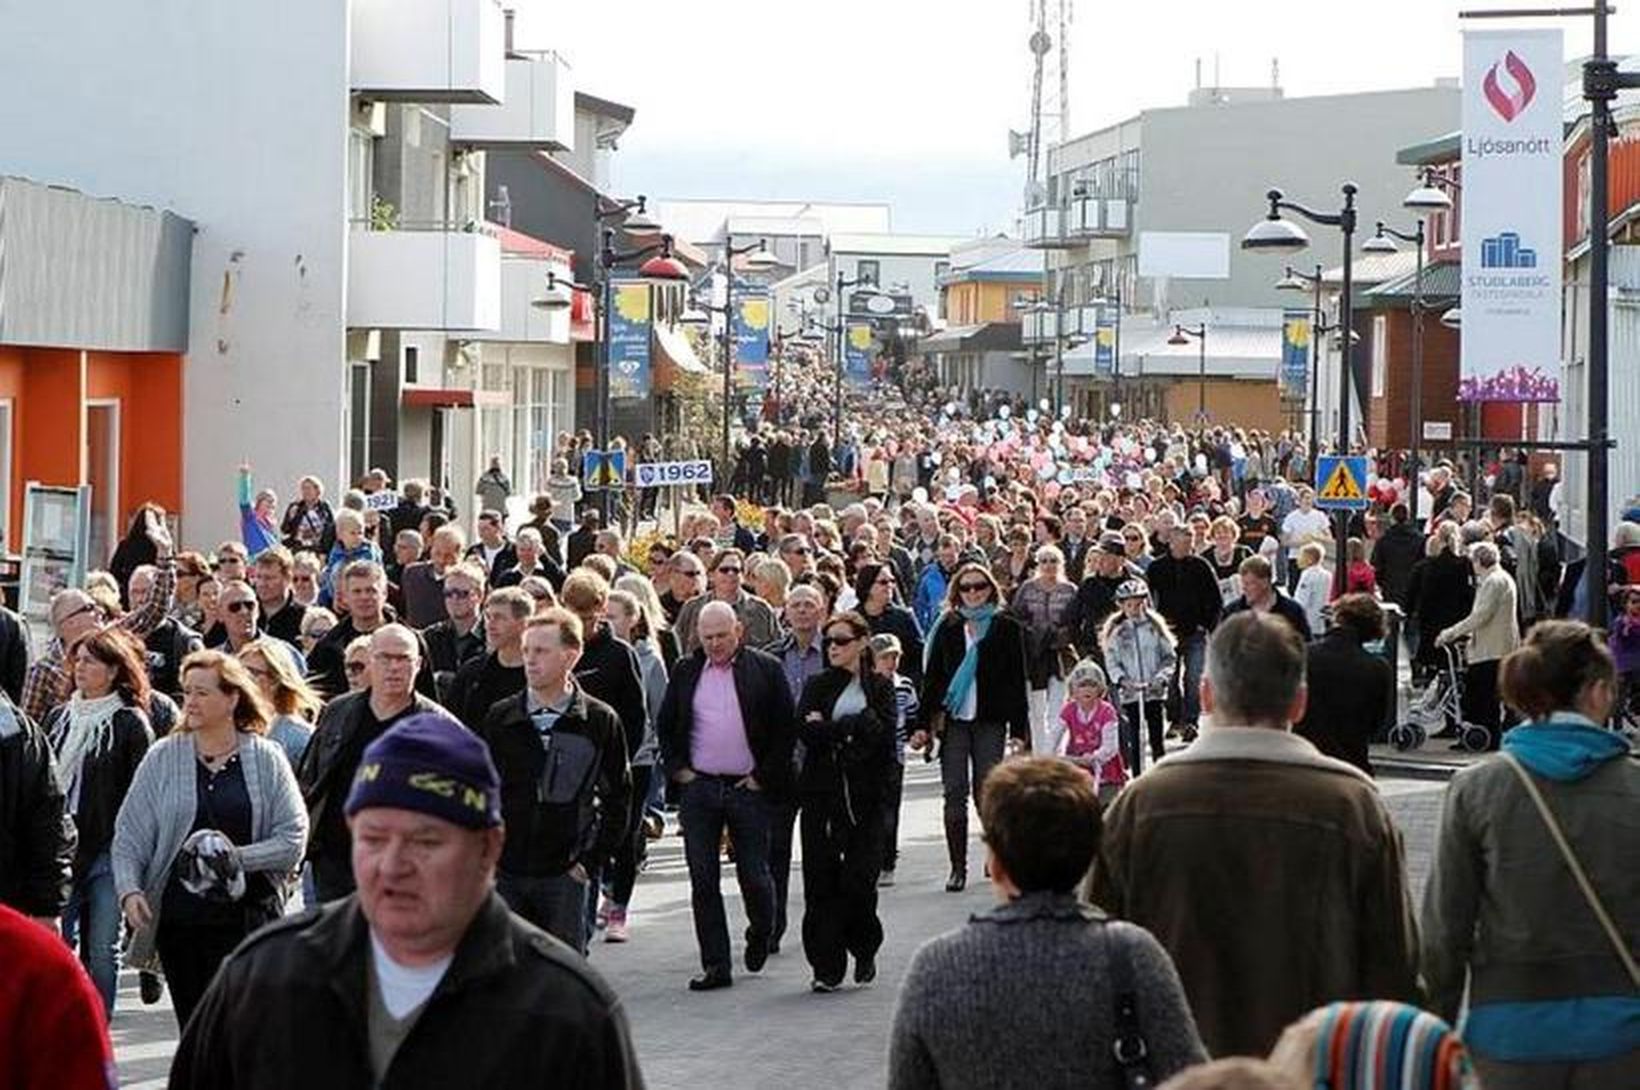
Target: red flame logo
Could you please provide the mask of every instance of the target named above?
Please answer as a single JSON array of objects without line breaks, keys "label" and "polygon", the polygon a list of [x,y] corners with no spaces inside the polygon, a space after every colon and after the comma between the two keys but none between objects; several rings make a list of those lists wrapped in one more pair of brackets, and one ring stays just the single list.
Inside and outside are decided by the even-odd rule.
[{"label": "red flame logo", "polygon": [[[1483,91],[1488,102],[1504,121],[1511,122],[1520,115],[1535,96],[1536,81],[1530,69],[1513,51],[1508,51],[1502,61],[1494,63],[1485,76],[1483,83]],[[1498,75],[1500,62],[1516,88],[1512,93],[1504,90]]]}]

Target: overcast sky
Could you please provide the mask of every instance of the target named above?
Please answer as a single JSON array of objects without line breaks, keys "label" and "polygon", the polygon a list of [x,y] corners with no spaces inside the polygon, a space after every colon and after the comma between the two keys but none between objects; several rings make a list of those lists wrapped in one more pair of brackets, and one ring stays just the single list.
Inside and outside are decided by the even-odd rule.
[{"label": "overcast sky", "polygon": [[[519,45],[557,50],[571,62],[579,89],[635,107],[636,117],[615,160],[618,189],[655,196],[888,201],[896,230],[967,234],[1009,229],[1023,186],[1023,164],[1007,157],[1007,130],[1029,124],[1031,0],[832,0],[799,4],[788,0],[612,0],[583,4],[541,0],[506,0],[519,10]],[[1204,81],[1230,86],[1269,84],[1274,57],[1287,95],[1300,96],[1425,85],[1460,72],[1459,9],[1510,6],[1510,0],[1284,0],[1158,0],[1112,3],[1077,0],[1070,40],[1071,134],[1087,132],[1150,107],[1181,105],[1194,82],[1195,60],[1201,58]],[[1627,5],[1612,20],[1612,51],[1640,51],[1640,14]],[[1569,58],[1590,48],[1589,19],[1563,21]]]}]

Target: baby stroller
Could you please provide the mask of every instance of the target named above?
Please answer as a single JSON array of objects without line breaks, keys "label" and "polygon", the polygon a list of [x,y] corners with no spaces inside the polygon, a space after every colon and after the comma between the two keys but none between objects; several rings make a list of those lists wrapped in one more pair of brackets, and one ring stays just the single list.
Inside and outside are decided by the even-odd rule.
[{"label": "baby stroller", "polygon": [[1418,699],[1409,706],[1407,720],[1390,729],[1389,741],[1400,752],[1421,748],[1429,736],[1440,731],[1450,724],[1456,727],[1459,743],[1469,752],[1481,752],[1489,747],[1492,732],[1485,726],[1464,721],[1462,715],[1462,686],[1466,663],[1462,641],[1444,646],[1444,669],[1435,676]]}]

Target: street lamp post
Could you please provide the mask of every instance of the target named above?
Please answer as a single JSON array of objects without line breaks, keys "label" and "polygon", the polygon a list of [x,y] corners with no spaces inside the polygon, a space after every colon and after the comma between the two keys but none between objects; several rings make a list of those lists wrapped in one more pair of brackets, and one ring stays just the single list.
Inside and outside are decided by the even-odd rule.
[{"label": "street lamp post", "polygon": [[[1339,326],[1342,332],[1342,351],[1338,453],[1347,456],[1350,448],[1349,412],[1353,355],[1353,239],[1357,224],[1356,196],[1358,189],[1352,182],[1341,186],[1343,201],[1337,213],[1318,212],[1286,199],[1280,189],[1267,192],[1268,210],[1266,217],[1253,225],[1242,239],[1241,245],[1244,250],[1283,253],[1299,252],[1308,247],[1310,238],[1297,224],[1281,216],[1285,210],[1319,225],[1337,227],[1342,237],[1342,275]],[[1335,597],[1346,590],[1347,515],[1340,511],[1335,517],[1336,554],[1334,580]]]},{"label": "street lamp post", "polygon": [[1205,397],[1206,389],[1206,366],[1208,327],[1205,320],[1195,326],[1175,325],[1175,333],[1167,340],[1169,345],[1178,347],[1188,345],[1193,339],[1198,345],[1198,410],[1196,416],[1196,422],[1198,426],[1204,425],[1208,419]]},{"label": "street lamp post", "polygon": [[732,236],[726,230],[724,244],[724,264],[725,286],[724,301],[721,306],[707,305],[702,308],[722,316],[723,328],[721,337],[723,368],[721,453],[724,472],[729,472],[731,448],[730,440],[735,362],[733,326],[734,307],[733,300],[734,275],[733,262],[735,257],[748,256],[747,267],[754,270],[765,270],[778,264],[778,259],[768,252],[766,240],[736,248],[732,243]]},{"label": "street lamp post", "polygon": [[840,270],[836,275],[835,287],[836,291],[835,306],[836,381],[833,412],[832,445],[834,451],[840,445],[842,413],[846,372],[846,325],[844,319],[844,292],[849,288],[863,286],[876,287],[871,277],[846,278]]},{"label": "street lamp post", "polygon": [[1411,243],[1416,247],[1416,266],[1413,295],[1410,305],[1412,320],[1411,387],[1410,392],[1409,448],[1410,514],[1415,524],[1419,514],[1421,415],[1421,388],[1423,372],[1423,318],[1426,306],[1423,296],[1425,261],[1425,233],[1424,222],[1420,217],[1413,232],[1404,232],[1377,222],[1374,236],[1363,243],[1362,253],[1396,253],[1395,239]]}]

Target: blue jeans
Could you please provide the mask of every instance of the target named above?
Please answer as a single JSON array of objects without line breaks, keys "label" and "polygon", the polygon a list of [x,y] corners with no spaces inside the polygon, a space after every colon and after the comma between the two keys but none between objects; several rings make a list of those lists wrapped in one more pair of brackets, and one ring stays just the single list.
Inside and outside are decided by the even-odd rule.
[{"label": "blue jeans", "polygon": [[1200,683],[1204,668],[1207,637],[1205,633],[1198,632],[1181,639],[1179,643],[1177,675],[1180,688],[1180,724],[1198,725],[1200,718]]},{"label": "blue jeans", "polygon": [[589,885],[568,874],[545,876],[512,875],[502,872],[497,875],[497,891],[514,913],[569,945],[585,956],[587,939],[586,909]]},{"label": "blue jeans", "polygon": [[720,887],[721,870],[720,853],[722,832],[727,828],[734,843],[737,879],[748,919],[748,934],[769,938],[773,926],[774,894],[769,865],[770,831],[770,805],[762,791],[736,786],[737,777],[701,775],[681,787],[679,811],[690,878],[693,915],[702,968],[708,973],[730,975],[732,960],[726,914]]},{"label": "blue jeans", "polygon": [[75,878],[62,918],[62,934],[72,948],[78,945],[81,959],[103,1001],[106,1015],[111,1015],[115,1000],[118,971],[117,956],[121,930],[121,917],[116,896],[110,853],[106,850],[93,860],[87,871]]}]

